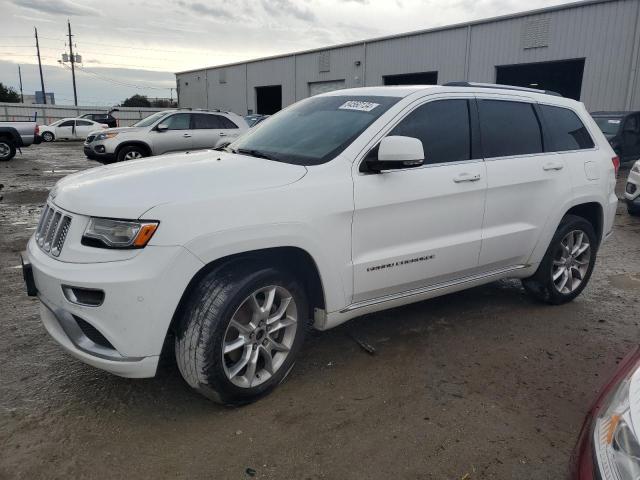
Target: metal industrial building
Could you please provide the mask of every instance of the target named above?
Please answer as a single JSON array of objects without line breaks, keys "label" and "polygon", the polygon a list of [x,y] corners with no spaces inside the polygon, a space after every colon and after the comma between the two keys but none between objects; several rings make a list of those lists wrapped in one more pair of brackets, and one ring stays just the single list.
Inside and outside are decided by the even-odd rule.
[{"label": "metal industrial building", "polygon": [[299,100],[321,92],[343,88],[399,84],[438,84],[462,80],[508,84],[553,90],[584,102],[589,110],[619,110],[640,109],[640,83],[637,77],[640,36],[640,0],[588,0],[528,12],[323,48],[183,72],[176,73],[180,107],[228,109],[239,114],[254,113],[270,114]]}]

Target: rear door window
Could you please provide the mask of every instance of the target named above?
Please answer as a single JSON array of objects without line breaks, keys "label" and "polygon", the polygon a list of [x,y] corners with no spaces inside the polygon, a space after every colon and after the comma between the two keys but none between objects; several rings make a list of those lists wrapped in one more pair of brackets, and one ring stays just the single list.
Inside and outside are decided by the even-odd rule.
[{"label": "rear door window", "polygon": [[471,159],[471,139],[468,100],[459,99],[439,100],[422,105],[407,115],[392,131],[389,135],[406,136],[421,139],[425,155],[425,163],[429,164],[467,160]]},{"label": "rear door window", "polygon": [[74,122],[73,120],[69,120],[57,125],[60,127],[69,127],[69,126],[73,127],[74,126]]},{"label": "rear door window", "polygon": [[219,120],[220,117],[216,115],[204,114],[193,114],[194,125],[193,129],[219,129],[224,128]]},{"label": "rear door window", "polygon": [[498,100],[488,100],[484,99],[479,101],[479,109],[483,151],[486,158],[534,154],[543,152],[542,134],[540,124],[532,104],[523,102]]},{"label": "rear door window", "polygon": [[239,127],[232,121],[228,118],[223,116],[216,116],[219,120],[222,126],[221,128],[226,129],[238,129]]},{"label": "rear door window", "polygon": [[578,116],[572,111],[566,108],[544,105],[539,105],[551,136],[551,144],[548,149],[551,151],[567,151],[594,148],[594,143],[588,131]]}]

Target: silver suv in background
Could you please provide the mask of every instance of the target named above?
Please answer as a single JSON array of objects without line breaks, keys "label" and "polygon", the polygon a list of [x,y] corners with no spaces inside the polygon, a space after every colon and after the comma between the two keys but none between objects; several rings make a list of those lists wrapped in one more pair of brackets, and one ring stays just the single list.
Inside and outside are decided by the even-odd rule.
[{"label": "silver suv in background", "polygon": [[88,136],[84,145],[84,153],[88,158],[106,163],[129,160],[172,152],[214,148],[230,143],[249,128],[245,120],[239,115],[229,112],[179,109],[181,110],[167,110],[153,114],[129,127],[114,128],[92,133]]}]

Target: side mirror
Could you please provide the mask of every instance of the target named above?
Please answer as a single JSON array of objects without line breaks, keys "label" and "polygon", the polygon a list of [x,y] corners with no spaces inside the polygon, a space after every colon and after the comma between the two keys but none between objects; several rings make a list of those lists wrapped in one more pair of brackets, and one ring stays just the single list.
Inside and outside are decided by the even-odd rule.
[{"label": "side mirror", "polygon": [[422,142],[417,138],[402,136],[389,136],[382,139],[378,147],[377,159],[371,158],[366,160],[366,164],[369,170],[378,173],[384,170],[400,169],[417,167],[423,165],[425,157]]},{"label": "side mirror", "polygon": [[161,123],[156,126],[156,130],[159,132],[163,132],[168,130],[169,128],[169,126],[167,124]]}]

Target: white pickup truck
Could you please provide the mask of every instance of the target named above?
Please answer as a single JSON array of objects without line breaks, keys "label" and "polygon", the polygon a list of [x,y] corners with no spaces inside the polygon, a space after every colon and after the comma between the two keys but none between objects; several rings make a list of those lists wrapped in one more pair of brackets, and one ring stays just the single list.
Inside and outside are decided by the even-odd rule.
[{"label": "white pickup truck", "polygon": [[17,150],[31,145],[41,143],[37,123],[30,121],[18,121],[4,122],[0,121],[0,161],[10,161],[15,155]]},{"label": "white pickup truck", "polygon": [[307,98],[271,117],[221,151],[205,151],[167,155],[96,168],[64,178],[53,188],[23,260],[27,292],[40,298],[42,322],[50,334],[65,350],[88,364],[127,377],[153,377],[168,336],[175,341],[175,356],[183,377],[194,389],[219,402],[234,404],[251,402],[275,388],[291,369],[309,326],[323,331],[358,316],[461,290],[507,277],[520,278],[531,296],[549,304],[563,304],[576,298],[589,282],[599,247],[611,232],[618,201],[614,191],[619,160],[582,103],[540,91],[485,85],[375,87],[338,91]]}]

